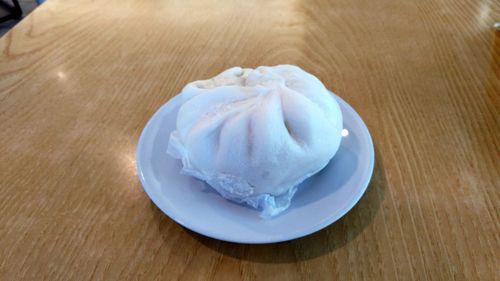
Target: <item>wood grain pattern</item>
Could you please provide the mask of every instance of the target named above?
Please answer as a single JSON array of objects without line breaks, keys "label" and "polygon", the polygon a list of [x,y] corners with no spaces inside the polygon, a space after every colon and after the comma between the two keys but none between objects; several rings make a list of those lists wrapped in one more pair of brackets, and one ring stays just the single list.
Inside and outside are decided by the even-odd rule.
[{"label": "wood grain pattern", "polygon": [[[499,280],[500,146],[500,34],[491,28],[495,19],[500,21],[499,2],[488,0],[399,1],[395,0],[271,1],[217,1],[49,0],[0,40],[0,280]],[[367,122],[376,146],[376,166],[373,179],[361,202],[339,222],[317,233],[294,241],[268,245],[239,245],[212,240],[185,230],[160,212],[143,192],[135,172],[135,147],[141,130],[153,113],[191,80],[209,77],[231,66],[273,65],[281,63],[296,64],[313,73],[353,106]]]}]

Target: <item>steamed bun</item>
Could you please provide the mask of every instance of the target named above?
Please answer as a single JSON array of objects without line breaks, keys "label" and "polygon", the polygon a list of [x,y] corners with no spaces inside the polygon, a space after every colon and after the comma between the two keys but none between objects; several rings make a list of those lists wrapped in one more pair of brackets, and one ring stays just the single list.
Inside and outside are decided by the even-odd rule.
[{"label": "steamed bun", "polygon": [[182,172],[206,182],[227,199],[240,203],[245,203],[262,211],[261,216],[271,217],[287,209],[299,183],[324,168],[337,151],[341,142],[342,116],[339,106],[334,98],[317,78],[296,66],[288,65],[279,65],[271,67],[262,66],[255,69],[235,67],[231,68],[208,80],[195,81],[186,85],[180,94],[183,102],[178,112],[175,130],[171,133],[168,146],[168,153],[175,158],[181,159],[183,165]]}]

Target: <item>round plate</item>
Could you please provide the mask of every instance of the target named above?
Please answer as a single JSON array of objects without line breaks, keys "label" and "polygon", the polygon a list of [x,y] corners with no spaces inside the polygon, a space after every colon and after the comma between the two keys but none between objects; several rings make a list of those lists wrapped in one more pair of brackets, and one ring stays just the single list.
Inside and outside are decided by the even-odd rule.
[{"label": "round plate", "polygon": [[301,184],[288,210],[271,219],[262,219],[258,210],[226,200],[205,183],[194,178],[180,174],[182,163],[166,153],[170,132],[174,130],[177,112],[181,103],[180,97],[176,96],[160,108],[148,122],[141,135],[137,149],[137,170],[144,189],[154,203],[167,215],[181,225],[203,235],[222,240],[241,243],[269,243],[290,240],[313,233],[331,224],[347,213],[359,200],[367,187],[373,171],[374,163],[374,150],[372,140],[367,128],[361,118],[347,103],[337,96],[335,96],[342,110],[344,123],[343,138],[338,152],[324,169]]}]

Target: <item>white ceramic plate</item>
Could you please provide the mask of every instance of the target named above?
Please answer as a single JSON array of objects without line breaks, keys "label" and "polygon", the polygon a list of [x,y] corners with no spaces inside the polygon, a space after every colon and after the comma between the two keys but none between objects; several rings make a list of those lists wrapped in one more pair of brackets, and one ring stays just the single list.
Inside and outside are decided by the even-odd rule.
[{"label": "white ceramic plate", "polygon": [[266,220],[259,217],[259,211],[246,206],[231,202],[223,198],[204,182],[180,174],[181,162],[172,158],[166,152],[170,132],[174,130],[176,117],[180,102],[178,96],[172,99],[158,110],[146,125],[139,140],[136,157],[138,174],[146,192],[154,203],[166,214],[176,222],[200,234],[222,240],[241,243],[269,243],[290,240],[307,235],[322,229],[342,217],[357,203],[367,188],[374,166],[374,149],[370,134],[360,116],[342,99],[335,96],[340,105],[343,114],[344,124],[343,138],[338,152],[327,166],[320,172],[301,184],[288,210],[274,218]]}]

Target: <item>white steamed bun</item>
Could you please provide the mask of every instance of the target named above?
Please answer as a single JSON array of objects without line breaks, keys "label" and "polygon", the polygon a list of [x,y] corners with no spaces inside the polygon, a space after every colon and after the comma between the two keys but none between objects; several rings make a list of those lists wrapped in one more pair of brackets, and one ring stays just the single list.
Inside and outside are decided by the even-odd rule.
[{"label": "white steamed bun", "polygon": [[271,67],[262,66],[255,69],[235,67],[231,68],[208,80],[195,81],[186,85],[180,94],[183,101],[178,113],[176,124],[176,130],[171,133],[167,152],[174,157],[182,160],[184,173],[205,181],[226,198],[241,203],[245,203],[262,210],[261,217],[271,217],[287,209],[299,183],[324,168],[337,151],[341,142],[342,116],[339,106],[333,97],[316,77],[296,66],[288,65],[280,65]]}]

